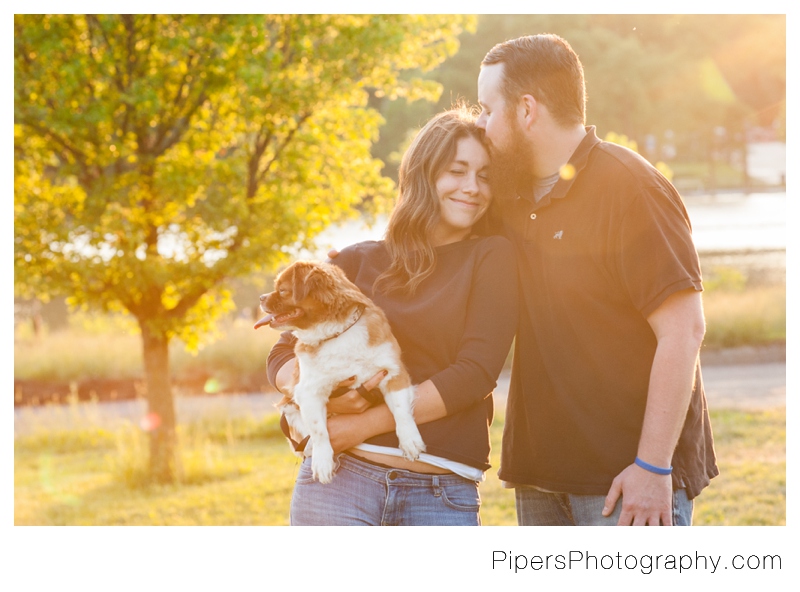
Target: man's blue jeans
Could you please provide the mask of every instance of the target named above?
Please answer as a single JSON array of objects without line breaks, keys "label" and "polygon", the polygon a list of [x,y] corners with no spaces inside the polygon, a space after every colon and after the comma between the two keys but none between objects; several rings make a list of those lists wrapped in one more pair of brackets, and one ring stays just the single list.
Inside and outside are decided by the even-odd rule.
[{"label": "man's blue jeans", "polygon": [[[601,515],[606,495],[581,495],[545,492],[530,486],[516,486],[515,492],[518,524],[524,526],[532,525],[539,526],[612,526],[617,524],[622,508],[622,497],[618,500],[613,513],[608,518]],[[673,491],[673,526],[691,526],[694,502],[687,498],[685,490],[681,489]]]},{"label": "man's blue jeans", "polygon": [[300,468],[291,502],[291,525],[395,525],[400,526],[423,525],[480,525],[478,483],[453,474],[431,475],[383,467],[362,461],[346,454],[339,454],[336,459],[336,467],[333,479],[329,484],[322,484],[312,478],[311,458],[306,458]]}]

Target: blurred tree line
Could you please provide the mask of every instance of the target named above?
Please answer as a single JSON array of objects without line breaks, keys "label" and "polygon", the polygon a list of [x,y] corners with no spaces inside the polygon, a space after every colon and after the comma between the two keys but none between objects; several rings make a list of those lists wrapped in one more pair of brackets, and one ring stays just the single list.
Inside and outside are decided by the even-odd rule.
[{"label": "blurred tree line", "polygon": [[601,138],[610,133],[623,134],[637,143],[639,152],[652,161],[717,164],[728,164],[742,172],[738,184],[750,182],[744,176],[744,145],[748,138],[765,137],[785,141],[786,46],[786,16],[741,14],[737,15],[479,15],[476,33],[462,32],[460,51],[426,76],[441,83],[445,90],[437,104],[381,101],[380,109],[387,121],[373,154],[388,164],[383,173],[395,177],[399,149],[408,133],[433,114],[461,98],[477,103],[476,80],[482,58],[497,43],[523,35],[553,32],[567,39],[583,61],[587,86],[587,124],[596,125]]}]

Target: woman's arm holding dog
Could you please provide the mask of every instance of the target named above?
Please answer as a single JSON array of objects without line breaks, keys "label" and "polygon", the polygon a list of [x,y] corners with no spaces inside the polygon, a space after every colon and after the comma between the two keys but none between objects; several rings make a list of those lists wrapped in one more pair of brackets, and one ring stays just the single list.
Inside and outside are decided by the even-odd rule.
[{"label": "woman's arm holding dog", "polygon": [[[334,452],[341,452],[359,444],[374,436],[395,431],[395,425],[394,418],[385,403],[368,409],[362,413],[337,415],[328,419],[328,430]],[[414,405],[414,416],[416,424],[421,424],[433,421],[446,416],[447,412],[443,399],[432,381],[428,380],[416,386],[416,397]]]},{"label": "woman's arm holding dog", "polygon": [[[373,407],[354,390],[342,396],[328,401],[328,411],[337,415],[328,419],[328,428],[334,452],[340,452],[361,443],[374,436],[395,431],[394,417],[384,403]],[[414,415],[416,423],[420,424],[436,420],[446,416],[447,412],[442,398],[432,381],[428,380],[416,386],[416,398],[414,406]],[[275,387],[281,392],[285,392],[284,388],[290,383],[296,360],[292,357],[275,374]],[[379,373],[364,383],[364,387],[370,390],[377,387],[383,377],[383,373]],[[351,381],[346,381],[339,386],[350,386]]]},{"label": "woman's arm holding dog", "polygon": [[288,387],[291,382],[292,377],[296,363],[296,358],[291,358],[285,362],[275,374],[274,377],[274,382],[273,386],[282,394],[288,394]]},{"label": "woman's arm holding dog", "polygon": [[290,383],[295,363],[296,364],[294,351],[296,339],[290,331],[282,332],[280,337],[270,350],[266,362],[266,371],[268,382],[280,392],[286,394],[286,388]]}]

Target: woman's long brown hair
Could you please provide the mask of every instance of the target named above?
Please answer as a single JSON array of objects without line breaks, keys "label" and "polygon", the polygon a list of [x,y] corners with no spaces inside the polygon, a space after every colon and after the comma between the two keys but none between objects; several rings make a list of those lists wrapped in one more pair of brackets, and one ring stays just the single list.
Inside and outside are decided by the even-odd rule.
[{"label": "woman's long brown hair", "polygon": [[458,140],[470,136],[483,143],[483,131],[476,126],[477,115],[476,108],[460,105],[432,117],[418,133],[405,153],[400,166],[398,181],[399,196],[397,204],[391,215],[386,232],[385,244],[391,258],[390,266],[376,279],[373,289],[388,292],[400,289],[412,296],[421,282],[433,272],[436,263],[435,252],[431,239],[440,217],[439,201],[436,189],[436,181],[442,171],[455,157]]}]

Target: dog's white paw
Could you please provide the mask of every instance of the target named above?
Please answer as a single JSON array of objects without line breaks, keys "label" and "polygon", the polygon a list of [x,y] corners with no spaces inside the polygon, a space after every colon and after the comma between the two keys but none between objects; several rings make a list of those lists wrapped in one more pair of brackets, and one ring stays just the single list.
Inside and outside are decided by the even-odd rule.
[{"label": "dog's white paw", "polygon": [[334,470],[334,461],[332,451],[331,454],[325,454],[318,451],[312,456],[312,471],[314,478],[318,480],[321,484],[326,484],[332,481]]},{"label": "dog's white paw", "polygon": [[399,444],[400,449],[403,451],[403,456],[408,460],[414,461],[418,459],[420,454],[426,450],[425,444],[418,432],[415,434],[403,436],[398,436]]}]

